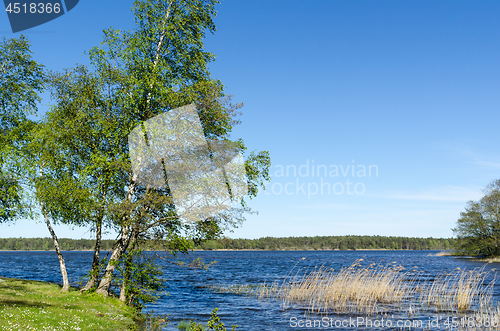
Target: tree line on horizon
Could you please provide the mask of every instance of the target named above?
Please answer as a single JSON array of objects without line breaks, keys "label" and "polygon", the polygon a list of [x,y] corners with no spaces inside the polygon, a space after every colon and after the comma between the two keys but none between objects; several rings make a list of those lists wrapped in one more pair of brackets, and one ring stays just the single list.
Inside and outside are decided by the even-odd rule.
[{"label": "tree line on horizon", "polygon": [[455,238],[425,238],[405,237],[383,236],[362,236],[349,235],[345,236],[326,236],[304,237],[287,237],[281,238],[271,237],[267,237],[256,239],[231,239],[227,238],[223,239],[205,241],[196,246],[197,249],[211,250],[222,249],[250,249],[273,250],[340,250],[373,249],[408,250],[452,250],[455,243]]},{"label": "tree line on horizon", "polygon": [[[207,250],[229,249],[240,250],[250,249],[261,250],[345,250],[368,249],[413,250],[449,250],[454,248],[456,238],[428,238],[381,236],[317,236],[315,237],[267,237],[256,239],[237,239],[225,238],[214,240],[209,240],[196,244],[191,240],[191,248]],[[0,250],[19,251],[46,251],[53,250],[53,242],[51,238],[0,238]],[[78,251],[93,250],[95,242],[89,239],[76,239],[60,238],[60,248],[64,251]],[[114,240],[102,240],[101,249],[105,251],[112,250]],[[154,249],[149,243],[144,243],[143,250]]]},{"label": "tree line on horizon", "polygon": [[[0,250],[7,251],[50,251],[54,250],[53,238],[0,238]],[[58,238],[59,246],[62,251],[72,251],[74,250],[78,251],[93,250],[95,245],[95,240],[89,239],[80,239]],[[111,250],[114,242],[114,240],[102,240],[101,245],[101,250],[106,251]]]}]

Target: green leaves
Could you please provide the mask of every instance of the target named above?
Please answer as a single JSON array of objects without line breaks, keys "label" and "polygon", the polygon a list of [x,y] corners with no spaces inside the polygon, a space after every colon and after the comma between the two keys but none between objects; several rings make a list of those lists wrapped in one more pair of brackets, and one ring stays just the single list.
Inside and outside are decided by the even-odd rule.
[{"label": "green leaves", "polygon": [[95,47],[90,52],[90,59],[100,73],[104,73],[109,71],[113,68],[123,73],[125,78],[121,83],[121,91],[126,98],[127,107],[136,121],[132,126],[137,126],[141,122],[177,106],[169,104],[172,100],[172,92],[178,91],[201,81],[209,80],[208,63],[214,59],[213,54],[205,51],[203,41],[206,32],[215,32],[215,27],[213,21],[217,1],[209,0],[153,0],[151,1],[135,1],[134,6],[137,28],[129,33],[111,29],[105,30],[105,38],[101,48]]},{"label": "green leaves", "polygon": [[[155,256],[139,250],[132,250],[123,257],[122,262],[119,266],[122,277],[121,282],[125,281],[125,294],[129,304],[135,307],[139,310],[145,307],[146,303],[154,302],[162,295],[165,288],[166,280],[161,277],[163,273],[162,268],[155,262]],[[118,281],[118,287],[123,286]]]},{"label": "green leaves", "polygon": [[[134,4],[136,27],[133,31],[105,30],[103,43],[89,52],[92,67],[78,66],[59,73],[44,74],[43,67],[32,60],[27,40],[23,37],[16,40],[3,41],[0,45],[0,187],[0,222],[18,217],[26,206],[26,187],[33,191],[53,221],[76,226],[86,226],[92,229],[111,228],[121,233],[114,252],[114,263],[119,263],[130,242],[153,239],[168,243],[164,248],[171,253],[188,252],[194,243],[220,237],[224,230],[235,226],[243,220],[242,213],[249,211],[243,200],[241,208],[234,208],[220,215],[191,224],[182,223],[178,218],[169,188],[156,189],[136,183],[131,167],[128,142],[128,133],[152,117],[192,103],[196,104],[204,135],[208,141],[228,142],[234,125],[239,124],[237,117],[242,104],[234,104],[221,82],[211,77],[208,66],[215,56],[204,48],[205,34],[215,32],[214,21],[216,0],[136,0]],[[256,196],[260,187],[269,179],[270,158],[268,152],[252,152],[245,163],[250,197]],[[29,121],[28,116],[35,112],[40,93],[46,84],[50,88],[53,105],[40,122]],[[132,264],[123,264],[132,285],[156,284],[154,279],[147,279],[133,263],[137,257],[131,257]],[[142,260],[141,268],[155,272],[148,261]],[[142,291],[129,290],[130,297],[140,298]],[[240,140],[237,144],[245,151],[244,143]],[[108,273],[112,274],[114,268],[109,268]]]},{"label": "green leaves", "polygon": [[37,109],[37,102],[40,101],[39,93],[43,90],[44,84],[44,79],[43,66],[34,61],[31,56],[30,45],[26,37],[22,36],[18,39],[3,39],[0,43],[0,127],[4,134],[9,131],[17,127],[31,115],[35,114]]},{"label": "green leaves", "polygon": [[258,153],[252,152],[249,156],[245,163],[246,170],[248,179],[248,194],[251,198],[257,196],[259,186],[265,187],[265,182],[271,180],[269,173],[269,170],[271,163],[269,152],[264,151]]},{"label": "green leaves", "polygon": [[[95,70],[95,77],[100,83],[109,86],[106,93],[101,93],[99,98],[101,107],[114,108],[119,114],[121,128],[116,128],[116,132],[130,131],[154,116],[188,104],[195,103],[197,107],[206,138],[210,140],[229,140],[233,125],[240,123],[235,118],[243,104],[233,104],[230,97],[224,93],[224,88],[221,82],[211,78],[208,69],[208,63],[214,59],[213,55],[205,50],[203,41],[206,33],[212,33],[216,30],[212,19],[216,16],[215,5],[219,2],[212,0],[151,0],[149,1],[135,1],[134,6],[136,28],[132,31],[106,30],[103,43],[100,47],[94,47],[89,54]],[[175,215],[175,208],[171,201],[169,190],[156,190],[136,185],[134,191],[134,197],[123,212],[130,221],[141,223],[137,231],[161,233],[173,243],[177,243],[180,251],[185,250],[184,241],[179,239],[187,233],[196,233],[195,229],[178,223],[171,217]],[[261,185],[269,179],[270,158],[267,152],[251,153],[246,165],[250,187],[250,196],[256,196]],[[120,183],[123,187],[131,185],[132,174],[128,172],[128,178],[122,175]],[[122,159],[128,165],[126,142]],[[222,215],[218,221],[228,221],[231,215]],[[106,133],[101,133],[94,139],[99,141]],[[171,227],[184,230],[179,232],[173,231]],[[92,128],[85,131],[94,136]],[[120,205],[115,201],[115,207]]]},{"label": "green leaves", "polygon": [[37,103],[40,99],[39,94],[43,91],[45,80],[43,66],[34,61],[31,56],[30,45],[26,37],[22,36],[18,39],[3,39],[0,43],[0,222],[11,221],[27,215],[30,211],[25,182],[22,160],[24,159],[24,148],[29,138],[29,134],[34,125],[27,117],[36,113]]},{"label": "green leaves", "polygon": [[[198,324],[194,322],[191,323],[189,331],[211,331],[209,330],[218,331],[226,331],[226,328],[224,327],[224,323],[221,322],[219,316],[217,315],[218,309],[219,308],[215,308],[212,312],[211,317],[208,322],[206,329],[202,324]],[[236,329],[237,325],[232,325],[232,331]]]},{"label": "green leaves", "polygon": [[457,220],[457,224],[453,231],[457,234],[458,240],[456,246],[458,254],[484,257],[495,256],[500,256],[500,180],[496,180],[487,186],[485,191],[486,195],[477,202],[471,201],[467,204],[464,212],[461,212],[461,217]]},{"label": "green leaves", "polygon": [[14,219],[22,210],[22,188],[17,180],[10,175],[4,173],[0,173],[0,223],[6,222]]},{"label": "green leaves", "polygon": [[38,199],[44,201],[47,209],[56,221],[78,225],[88,225],[103,219],[108,220],[109,214],[104,206],[114,201],[119,201],[125,198],[124,182],[128,179],[128,172],[126,142],[126,130],[123,126],[123,120],[119,100],[106,94],[113,86],[101,76],[93,74],[83,65],[60,74],[52,73],[50,77],[50,86],[55,104],[45,115],[43,121],[36,126],[30,146],[33,164],[39,165],[42,169],[35,181]]}]

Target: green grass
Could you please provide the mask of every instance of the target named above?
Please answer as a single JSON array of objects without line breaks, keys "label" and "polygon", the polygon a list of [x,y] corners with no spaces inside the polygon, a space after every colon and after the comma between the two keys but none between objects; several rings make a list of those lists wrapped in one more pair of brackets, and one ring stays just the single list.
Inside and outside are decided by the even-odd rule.
[{"label": "green grass", "polygon": [[67,293],[60,293],[61,286],[37,281],[2,278],[0,282],[0,330],[87,330],[132,330],[137,328],[134,321],[137,317],[135,310],[127,306],[115,298],[110,297],[106,298],[95,293],[87,294],[80,294],[78,290],[73,288]]}]

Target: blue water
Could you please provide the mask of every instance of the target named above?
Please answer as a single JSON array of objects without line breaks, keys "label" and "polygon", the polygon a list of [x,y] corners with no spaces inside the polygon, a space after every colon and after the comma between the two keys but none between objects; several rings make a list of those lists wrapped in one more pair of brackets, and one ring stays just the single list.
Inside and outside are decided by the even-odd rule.
[{"label": "blue water", "polygon": [[[327,326],[307,328],[307,320],[321,319],[323,317],[304,317],[304,311],[298,308],[284,309],[279,301],[262,300],[249,296],[214,292],[206,286],[248,285],[269,284],[282,281],[289,273],[293,266],[297,264],[294,272],[300,269],[308,270],[324,265],[336,269],[349,266],[357,259],[363,258],[363,264],[396,262],[408,269],[417,266],[419,270],[423,270],[422,277],[431,279],[444,272],[451,272],[457,268],[468,269],[484,267],[486,271],[490,270],[493,278],[496,274],[497,263],[487,264],[459,258],[429,256],[437,251],[203,251],[179,256],[181,260],[188,262],[198,257],[206,262],[217,261],[209,270],[190,269],[159,260],[164,268],[164,277],[168,280],[167,295],[163,295],[156,303],[148,305],[147,310],[153,309],[155,313],[169,315],[170,323],[164,330],[178,330],[175,326],[182,320],[207,321],[213,308],[219,307],[219,315],[226,326],[238,324],[237,330],[324,330],[357,329],[346,327],[332,326],[332,319]],[[59,283],[61,282],[58,260],[54,252],[0,252],[0,277],[24,278]],[[92,261],[92,252],[63,252],[71,282],[76,285],[89,269]],[[328,317],[344,321],[357,316],[337,316],[333,315]],[[496,283],[493,292],[495,298],[500,297],[500,286]],[[300,319],[304,324],[303,328],[296,324]],[[443,329],[444,321],[438,321]]]}]

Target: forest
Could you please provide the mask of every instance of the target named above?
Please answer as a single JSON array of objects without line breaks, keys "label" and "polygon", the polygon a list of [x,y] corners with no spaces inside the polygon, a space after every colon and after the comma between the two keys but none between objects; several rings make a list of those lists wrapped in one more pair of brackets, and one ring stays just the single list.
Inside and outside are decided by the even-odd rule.
[{"label": "forest", "polygon": [[[45,251],[54,250],[54,243],[52,238],[0,238],[0,250],[9,251]],[[95,245],[95,240],[87,239],[75,239],[59,238],[60,249],[64,251],[81,250],[93,250]],[[111,249],[114,242],[114,240],[102,240],[102,250],[106,251]]]},{"label": "forest", "polygon": [[[380,236],[317,236],[315,237],[287,237],[283,238],[267,237],[256,239],[234,239],[226,238],[202,242],[197,245],[191,242],[191,249],[212,250],[222,249],[243,250],[249,249],[264,250],[346,250],[365,249],[418,250],[447,250],[452,249],[456,239],[452,238],[425,238]],[[52,238],[0,238],[0,250],[17,251],[35,250],[46,251],[54,249]],[[74,239],[60,238],[59,243],[62,251],[81,250],[93,250],[95,244],[93,240],[87,239]],[[102,240],[102,251],[111,250],[115,240]],[[144,247],[144,249],[152,249],[152,247]]]},{"label": "forest", "polygon": [[455,238],[424,238],[404,237],[382,236],[326,236],[304,237],[289,237],[283,238],[267,237],[256,239],[229,239],[209,240],[197,246],[198,249],[212,250],[217,249],[250,249],[273,250],[348,250],[361,249],[426,250],[445,250],[452,249],[455,242]]}]

